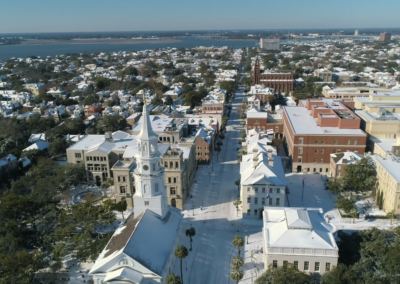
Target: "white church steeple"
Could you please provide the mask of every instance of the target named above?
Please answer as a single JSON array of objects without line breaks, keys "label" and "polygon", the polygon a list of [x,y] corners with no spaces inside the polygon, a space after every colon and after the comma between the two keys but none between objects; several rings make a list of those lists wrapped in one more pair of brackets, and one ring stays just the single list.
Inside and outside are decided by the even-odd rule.
[{"label": "white church steeple", "polygon": [[159,215],[163,218],[168,210],[168,203],[166,193],[166,188],[164,184],[164,169],[160,165],[160,154],[158,151],[158,135],[152,130],[150,118],[147,109],[146,105],[143,106],[142,123],[141,130],[137,137],[138,149],[138,154],[135,156],[136,160],[136,168],[134,172],[136,192],[133,198],[134,204],[134,211],[136,217],[148,208]]}]

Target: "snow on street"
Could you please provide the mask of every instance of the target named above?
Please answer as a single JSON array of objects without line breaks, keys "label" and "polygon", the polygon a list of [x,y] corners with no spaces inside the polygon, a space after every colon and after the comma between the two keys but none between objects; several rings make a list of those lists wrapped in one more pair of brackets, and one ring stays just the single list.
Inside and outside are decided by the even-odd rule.
[{"label": "snow on street", "polygon": [[[240,194],[235,182],[239,175],[239,166],[237,162],[237,153],[238,141],[241,136],[239,122],[239,116],[236,112],[236,108],[244,97],[244,92],[237,92],[236,97],[233,102],[231,114],[222,148],[217,163],[217,154],[214,153],[210,165],[199,165],[195,181],[191,189],[192,198],[188,198],[185,203],[183,212],[184,216],[183,233],[192,226],[196,229],[196,235],[193,239],[193,249],[183,261],[183,282],[192,284],[229,283],[235,283],[230,278],[229,274],[231,269],[231,258],[237,254],[237,248],[233,247],[232,240],[235,235],[241,235],[245,240],[245,231],[248,230],[250,234],[259,233],[261,230],[262,220],[243,220],[237,216],[236,208],[232,204]],[[190,242],[188,237],[183,236],[183,243],[189,250]],[[174,273],[180,275],[179,260],[175,266]]]}]

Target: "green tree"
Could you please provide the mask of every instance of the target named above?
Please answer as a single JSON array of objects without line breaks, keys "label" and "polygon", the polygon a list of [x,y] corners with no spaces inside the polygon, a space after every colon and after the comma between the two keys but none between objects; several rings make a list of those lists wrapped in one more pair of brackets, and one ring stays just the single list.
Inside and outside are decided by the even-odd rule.
[{"label": "green tree", "polygon": [[256,279],[255,284],[311,284],[310,276],[299,270],[295,268],[293,264],[289,263],[274,269],[271,264],[266,271],[260,277]]},{"label": "green tree", "polygon": [[386,217],[390,219],[390,224],[392,224],[393,219],[397,219],[397,215],[395,211],[393,210],[389,212],[386,214]]},{"label": "green tree", "polygon": [[182,265],[183,259],[187,257],[188,255],[188,251],[186,247],[184,246],[179,246],[175,251],[175,255],[180,259],[180,263],[181,279],[182,284],[183,284],[183,270]]},{"label": "green tree", "polygon": [[84,106],[88,106],[93,104],[97,102],[97,101],[94,95],[91,94],[89,95],[84,99],[82,103],[83,103]]},{"label": "green tree", "polygon": [[244,274],[241,270],[235,268],[231,270],[230,275],[231,279],[233,279],[238,284],[241,279],[242,279]]},{"label": "green tree", "polygon": [[66,154],[66,150],[68,146],[68,145],[65,139],[61,138],[56,138],[50,146],[49,148],[50,154],[50,155],[54,157],[61,156],[65,156]]},{"label": "green tree", "polygon": [[123,214],[127,209],[127,204],[126,200],[121,200],[120,202],[116,203],[114,209],[115,207],[115,210],[121,213],[124,221],[124,214]]},{"label": "green tree", "polygon": [[181,284],[181,280],[179,276],[174,274],[170,274],[170,276],[169,274],[166,280],[166,284]]},{"label": "green tree", "polygon": [[373,163],[369,157],[366,157],[354,164],[349,164],[346,169],[344,176],[342,177],[344,186],[345,188],[349,188],[354,190],[357,192],[362,192],[372,190],[374,191],[377,183],[376,170]]},{"label": "green tree", "polygon": [[186,232],[186,237],[187,235],[190,239],[190,252],[192,249],[192,239],[195,235],[196,233],[195,228],[191,227],[189,228],[191,229],[187,229]]},{"label": "green tree", "polygon": [[244,246],[244,242],[243,238],[237,235],[233,237],[232,245],[238,248],[238,254],[240,257],[240,250],[241,250],[240,248]]},{"label": "green tree", "polygon": [[232,259],[231,263],[234,268],[238,269],[245,264],[244,263],[243,257],[242,259],[240,256],[239,256],[234,256]]},{"label": "green tree", "polygon": [[[236,198],[238,199],[234,201],[233,204],[236,208],[237,214],[238,217],[239,207],[242,203],[243,202],[239,199],[241,198]],[[240,180],[239,183],[240,185]],[[236,182],[235,183],[236,185]]]},{"label": "green tree", "polygon": [[165,104],[169,106],[173,105],[173,100],[171,96],[166,96]]}]

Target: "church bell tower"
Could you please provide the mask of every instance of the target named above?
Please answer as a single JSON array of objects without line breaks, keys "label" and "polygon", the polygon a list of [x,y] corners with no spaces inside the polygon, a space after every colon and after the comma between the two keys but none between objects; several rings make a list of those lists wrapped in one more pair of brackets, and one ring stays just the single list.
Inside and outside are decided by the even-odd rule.
[{"label": "church bell tower", "polygon": [[164,184],[164,168],[160,166],[160,157],[161,155],[158,150],[158,135],[152,130],[150,117],[147,111],[147,106],[143,105],[142,124],[141,130],[137,137],[138,152],[135,157],[136,161],[136,167],[134,171],[134,175],[136,191],[133,198],[135,216],[137,216],[147,209],[152,211],[164,218],[168,210],[168,202],[166,194],[166,188]]}]

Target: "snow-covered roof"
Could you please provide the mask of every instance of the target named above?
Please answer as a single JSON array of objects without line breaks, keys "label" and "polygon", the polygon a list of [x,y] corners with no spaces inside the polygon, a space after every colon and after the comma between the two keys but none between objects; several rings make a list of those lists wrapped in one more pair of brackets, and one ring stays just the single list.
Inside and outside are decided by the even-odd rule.
[{"label": "snow-covered roof", "polygon": [[269,165],[268,154],[269,153],[261,152],[256,153],[257,163],[254,168],[253,162],[254,158],[253,153],[242,156],[242,161],[240,165],[241,185],[265,184],[271,184],[277,186],[286,186],[287,182],[284,171],[281,158],[277,155],[271,154],[271,156],[274,160],[272,166]]},{"label": "snow-covered roof", "polygon": [[[129,257],[157,275],[162,276],[166,264],[173,253],[176,240],[179,236],[180,232],[180,228],[183,217],[179,209],[169,207],[169,211],[163,219],[151,210],[147,210],[138,216],[131,215],[126,221],[123,226],[117,229],[102,252],[97,259],[90,272],[92,274],[102,272],[109,262],[113,261],[116,256],[123,254]],[[120,271],[114,275],[110,275],[110,279],[117,277],[129,272]]]},{"label": "snow-covered roof", "polygon": [[336,230],[335,226],[330,223],[326,223],[322,214],[322,209],[317,208],[275,207],[264,207],[263,217],[265,238],[268,247],[325,249],[338,250],[333,234]]},{"label": "snow-covered roof", "polygon": [[43,141],[39,141],[35,143],[28,147],[22,150],[25,151],[36,150],[40,150],[40,151],[45,149],[49,147],[50,145],[50,143]]},{"label": "snow-covered roof", "polygon": [[[358,153],[354,152],[347,151],[347,152],[340,153],[336,153],[330,154],[336,164],[340,165],[345,164],[353,164],[362,159],[364,156]],[[346,160],[346,162],[343,161]]]}]

